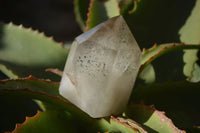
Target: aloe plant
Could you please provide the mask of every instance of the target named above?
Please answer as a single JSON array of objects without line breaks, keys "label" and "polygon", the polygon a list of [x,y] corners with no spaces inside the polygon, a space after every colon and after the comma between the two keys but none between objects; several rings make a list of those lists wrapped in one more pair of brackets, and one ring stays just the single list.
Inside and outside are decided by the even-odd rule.
[{"label": "aloe plant", "polygon": [[[127,109],[120,115],[94,119],[82,111],[60,95],[58,91],[59,83],[64,66],[69,50],[64,48],[61,44],[56,42],[51,38],[47,37],[42,33],[35,31],[30,28],[24,28],[22,25],[18,26],[11,23],[8,24],[0,23],[0,71],[9,78],[0,81],[0,102],[1,106],[0,115],[0,132],[24,133],[25,132],[57,132],[61,133],[70,132],[117,132],[132,133],[159,132],[163,133],[182,132],[200,132],[200,117],[199,113],[200,109],[199,103],[200,87],[200,67],[198,61],[198,54],[200,47],[200,0],[195,0],[186,2],[175,0],[165,0],[161,1],[157,0],[129,0],[125,1],[121,0],[91,0],[90,4],[87,4],[87,0],[74,0],[75,14],[79,25],[84,32],[90,29],[100,23],[112,17],[120,14],[124,16],[140,47],[143,48],[143,57],[138,75]],[[178,8],[182,2],[186,10],[182,10]],[[88,14],[86,14],[88,8]]]}]

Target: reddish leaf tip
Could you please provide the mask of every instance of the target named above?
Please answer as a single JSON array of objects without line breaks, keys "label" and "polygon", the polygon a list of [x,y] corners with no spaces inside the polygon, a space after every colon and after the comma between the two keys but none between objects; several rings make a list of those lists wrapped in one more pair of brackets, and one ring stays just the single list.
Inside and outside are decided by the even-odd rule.
[{"label": "reddish leaf tip", "polygon": [[146,51],[146,48],[143,48],[142,53]]},{"label": "reddish leaf tip", "polygon": [[64,47],[64,43],[62,42],[58,42],[58,44],[62,46],[63,47]]},{"label": "reddish leaf tip", "polygon": [[175,46],[175,44],[174,42],[171,46],[173,46],[171,47]]},{"label": "reddish leaf tip", "polygon": [[182,42],[178,45],[185,45],[184,42]]},{"label": "reddish leaf tip", "polygon": [[136,9],[136,6],[138,2],[137,0],[133,0],[132,3],[133,1],[133,8],[129,11],[128,12],[129,14],[133,13]]},{"label": "reddish leaf tip", "polygon": [[156,47],[158,44],[156,43],[155,42],[152,48]]},{"label": "reddish leaf tip", "polygon": [[51,68],[44,70],[47,72],[51,72],[59,76],[62,76],[63,75],[63,71],[60,70],[56,68],[57,69]]}]

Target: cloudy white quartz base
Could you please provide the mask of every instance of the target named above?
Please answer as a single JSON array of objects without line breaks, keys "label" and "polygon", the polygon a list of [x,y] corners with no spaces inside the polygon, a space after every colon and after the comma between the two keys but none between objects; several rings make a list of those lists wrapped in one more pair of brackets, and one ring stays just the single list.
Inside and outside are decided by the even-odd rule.
[{"label": "cloudy white quartz base", "polygon": [[111,115],[118,114],[122,112],[126,106],[132,90],[138,71],[140,65],[141,57],[141,52],[139,47],[122,16],[119,16],[112,18],[77,37],[73,43],[65,66],[61,82],[59,89],[60,94],[67,99],[94,118],[103,117]]}]

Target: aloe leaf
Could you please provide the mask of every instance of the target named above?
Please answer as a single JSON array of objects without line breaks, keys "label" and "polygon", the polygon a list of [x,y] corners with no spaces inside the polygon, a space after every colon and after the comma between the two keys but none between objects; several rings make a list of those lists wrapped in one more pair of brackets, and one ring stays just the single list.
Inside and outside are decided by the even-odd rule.
[{"label": "aloe leaf", "polygon": [[13,71],[8,69],[5,65],[1,64],[0,65],[0,69],[4,74],[10,78],[15,79],[19,78]]},{"label": "aloe leaf", "polygon": [[[180,40],[185,43],[192,44],[199,44],[200,42],[200,11],[199,13],[200,7],[200,1],[198,0],[196,0],[195,6],[194,6],[193,10],[192,10],[190,15],[183,26],[180,30],[179,32],[180,36]],[[184,67],[184,73],[189,79],[193,78],[193,72],[195,69],[199,69],[199,70],[196,71],[200,71],[200,69],[199,67],[195,67],[194,65],[196,64],[197,66],[196,62],[198,59],[197,54],[198,50],[187,50],[184,55],[183,58],[185,63],[186,63]]]},{"label": "aloe leaf", "polygon": [[[6,131],[5,130],[9,131],[9,129],[13,129],[15,127],[13,127],[16,122],[23,122],[26,115],[31,116],[32,116],[35,110],[40,109],[46,109],[51,107],[52,108],[51,104],[47,102],[48,103],[42,102],[44,103],[39,102],[35,103],[36,102],[31,100],[31,97],[15,96],[9,95],[11,96],[6,95],[2,95],[0,96],[1,108],[0,115],[2,122],[1,120],[0,128],[2,131]],[[12,79],[8,80],[0,81],[0,94],[4,89],[8,90],[20,90],[24,88],[29,88],[31,91],[49,95],[50,96],[58,97],[63,98],[59,95],[58,90],[59,84],[57,83],[51,82],[47,80],[42,80],[36,79],[31,76],[30,77],[23,79]],[[12,91],[10,92],[12,95]]]},{"label": "aloe leaf", "polygon": [[[161,75],[160,77],[159,74],[164,74],[166,78],[173,76],[175,80],[176,78],[177,77],[182,77],[179,75],[182,75],[182,71],[180,68],[184,67],[179,62],[183,61],[181,59],[181,58],[179,59],[180,54],[173,58],[169,60],[168,58],[161,59],[161,61],[157,63],[152,62],[157,59],[157,58],[170,52],[186,49],[200,49],[200,45],[191,45],[180,43],[182,44],[175,43],[177,44],[172,43],[168,43],[166,44],[162,44],[158,45],[156,44],[152,47],[146,50],[145,48],[143,51],[143,55],[141,63],[140,72],[139,78],[140,76],[140,78],[145,80],[145,82],[149,82],[150,83],[154,81],[156,76],[158,80],[160,80],[164,77]],[[155,68],[156,66],[156,69],[150,68],[153,66],[147,66],[152,63]],[[167,74],[162,73],[163,71],[168,73],[165,73]],[[169,64],[172,64],[171,68],[169,65]],[[166,62],[170,62],[167,64],[166,66]],[[177,64],[178,62],[178,65],[172,65],[175,64]],[[169,79],[165,79],[168,80],[170,80]],[[172,77],[170,78],[173,79]],[[172,55],[174,55],[173,53]],[[147,67],[149,68],[146,68]],[[168,75],[170,76],[167,76]]]},{"label": "aloe leaf", "polygon": [[145,67],[157,58],[167,53],[179,50],[188,49],[200,49],[200,44],[196,45],[192,45],[180,43],[181,44],[175,43],[177,44],[173,43],[169,43],[165,44],[156,45],[158,44],[156,44],[151,48],[147,50],[144,49],[142,54],[141,69],[143,69]]},{"label": "aloe leaf", "polygon": [[156,79],[155,71],[152,65],[150,64],[149,64],[144,68],[143,69],[139,74],[139,78],[143,80],[145,84],[149,84],[154,82]]},{"label": "aloe leaf", "polygon": [[53,109],[67,111],[71,113],[78,118],[79,118],[79,120],[84,122],[89,123],[92,121],[92,118],[90,117],[85,113],[76,107],[72,104],[58,97],[51,96],[44,93],[39,92],[35,92],[28,89],[1,89],[0,92],[0,96],[14,97],[28,98],[40,100],[41,101],[50,104],[55,108]]},{"label": "aloe leaf", "polygon": [[[34,93],[38,93],[48,95],[48,96],[60,99],[64,101],[67,101],[67,99],[63,98],[59,93],[58,87],[59,89],[59,83],[57,82],[52,82],[48,80],[41,79],[37,79],[31,76],[28,77],[23,79],[12,79],[1,81],[0,82],[0,90],[2,90],[3,92],[4,89],[9,90],[13,90],[11,91],[18,90],[23,91],[25,90],[30,91]],[[38,104],[42,110],[45,110],[50,108],[54,108],[51,104],[51,103],[44,101],[40,102]],[[26,98],[31,98],[32,100],[32,97],[28,97]]]},{"label": "aloe leaf", "polygon": [[29,77],[21,79],[12,79],[0,81],[0,90],[3,89],[16,90],[20,89],[27,88],[32,91],[42,93],[44,93],[48,95],[62,98],[62,96],[60,95],[58,90],[59,84],[58,82],[53,82],[46,80],[41,79],[37,79],[31,76],[29,76]]},{"label": "aloe leaf", "polygon": [[[162,0],[164,1],[154,0],[149,1],[147,0],[141,0],[134,3],[134,11],[125,15],[124,16],[127,22],[137,41],[140,47],[149,47],[155,42],[159,43],[174,42],[183,42],[187,44],[200,44],[195,40],[199,39],[199,12],[199,5],[198,7],[199,2],[198,0],[186,1],[178,1],[174,2],[173,0]],[[189,56],[184,56],[184,61],[186,62],[186,66],[184,68],[184,74],[190,76],[189,78],[193,79],[193,77],[198,80],[198,76],[197,78],[193,76],[193,71],[195,71],[194,64],[197,59],[197,56],[195,50],[187,55]],[[182,53],[179,52],[170,56],[166,56],[165,59],[169,59],[176,58],[178,60],[182,59]],[[173,66],[178,65],[174,59]],[[177,71],[177,68],[171,68],[172,71]],[[179,6],[179,3],[181,3],[181,8],[175,8]],[[157,74],[156,76],[157,79],[160,79],[160,77],[157,78]],[[160,68],[158,66],[156,69]],[[179,64],[183,62],[177,63]],[[159,66],[162,67],[164,66]]]},{"label": "aloe leaf", "polygon": [[140,10],[142,10],[145,4],[144,5],[145,1],[143,0],[121,0],[120,2],[119,0],[120,12],[124,17],[125,17],[133,14],[134,15],[140,12]]},{"label": "aloe leaf", "polygon": [[183,133],[184,131],[177,128],[170,119],[165,116],[165,113],[157,110],[152,106],[146,106],[143,104],[133,104],[129,105],[126,111],[126,115],[130,118],[134,119],[136,122],[140,123],[144,126],[145,126],[148,131],[148,132],[152,132],[169,133],[171,132],[176,133]]},{"label": "aloe leaf", "polygon": [[11,131],[15,128],[15,124],[18,122],[20,122],[20,123],[24,121],[26,116],[28,116],[30,117],[35,115],[38,109],[40,109],[38,105],[33,101],[31,99],[19,97],[9,97],[5,95],[1,95],[0,98],[0,118],[0,132],[2,133],[6,131]]},{"label": "aloe leaf", "polygon": [[0,63],[6,66],[20,77],[26,77],[30,75],[32,75],[39,78],[47,78],[59,81],[60,77],[50,73],[46,73],[44,69],[51,68],[57,68],[62,70],[64,67],[68,52],[68,50],[64,49],[62,45],[58,43],[56,43],[52,38],[44,37],[46,36],[42,33],[37,32],[39,31],[34,31],[31,29],[24,28],[23,26],[17,26],[11,23],[9,24],[2,24],[1,22],[0,27],[0,59]]},{"label": "aloe leaf", "polygon": [[[70,112],[64,113],[66,112],[55,110],[48,110],[44,112],[37,111],[39,112],[33,117],[26,117],[26,119],[23,123],[19,124],[16,124],[16,126],[15,130],[11,131],[14,133],[33,132],[33,133],[38,132],[64,132],[75,132],[73,133],[85,132],[89,131],[90,132],[94,132],[96,129],[95,130],[91,127],[94,125],[90,125],[90,127],[84,127],[89,125],[84,125],[84,123],[80,123]],[[130,120],[125,119],[121,118],[117,118],[111,117],[109,128],[109,131],[114,132],[123,132],[136,133],[141,132],[145,133],[145,130],[140,127],[135,123]],[[98,131],[102,131],[104,130],[98,129],[96,130]]]},{"label": "aloe leaf", "polygon": [[[32,91],[28,89],[19,89],[15,90],[11,89],[12,90],[6,89],[2,89],[4,90],[0,90],[0,97],[3,96],[19,98],[17,97],[26,98],[36,99],[51,105],[52,108],[46,109],[49,110],[55,111],[57,112],[61,111],[65,113],[65,115],[72,115],[73,117],[70,122],[74,120],[75,120],[74,124],[75,123],[82,126],[83,125],[87,126],[86,127],[90,127],[89,130],[94,130],[96,131],[97,129],[93,127],[96,124],[97,120],[92,118],[84,112],[80,110],[80,109],[76,107],[72,104],[63,100],[60,98],[48,95],[44,93],[36,92]],[[76,127],[77,129],[77,125],[73,125]],[[87,128],[83,128],[85,129]]]},{"label": "aloe leaf", "polygon": [[111,117],[111,122],[110,120],[111,126],[111,131],[120,132],[118,131],[125,133],[125,132],[132,133],[136,133],[140,132],[143,133],[147,133],[140,125],[135,122],[131,120],[126,119],[118,117],[119,118]]},{"label": "aloe leaf", "polygon": [[[99,122],[94,119],[93,119],[70,103],[69,104],[66,100],[59,96],[58,91],[58,84],[50,81],[34,79],[33,77],[28,77],[30,78],[22,79],[10,80],[0,81],[0,97],[3,96],[15,98],[21,97],[19,98],[25,98],[36,99],[41,101],[46,104],[50,104],[51,108],[47,108],[46,110],[50,109],[53,110],[59,110],[66,111],[71,114],[72,114],[73,118],[74,119],[78,119],[80,123],[87,125],[87,126],[93,124],[98,126],[92,127],[91,128],[96,131],[98,129],[94,127],[99,127]],[[116,123],[115,122],[114,127],[112,125],[112,131],[117,129]],[[126,130],[131,130],[133,129],[125,126],[127,129],[123,129]],[[124,127],[122,124],[121,126],[121,131]],[[121,124],[123,123],[118,123]]]},{"label": "aloe leaf", "polygon": [[101,129],[101,131],[106,132],[113,132],[130,133],[147,133],[143,127],[141,127],[141,125],[130,119],[127,119],[120,117],[115,118],[114,116],[111,116],[109,120],[109,121],[105,119],[103,119],[99,120],[98,125],[99,129]]},{"label": "aloe leaf", "polygon": [[192,76],[191,80],[194,82],[199,82],[200,80],[200,67],[196,62],[194,65],[194,69],[192,73],[193,76]]},{"label": "aloe leaf", "polygon": [[[124,15],[125,18],[130,28],[134,35],[134,36],[141,48],[146,48],[151,46],[152,44],[157,43],[159,44],[169,42],[180,42],[178,34],[179,30],[182,26],[189,15],[191,10],[193,9],[195,2],[195,0],[187,1],[179,1],[174,2],[174,0],[161,0],[163,1],[155,0],[150,0],[152,1],[144,0],[137,0],[134,4],[134,10],[130,13],[128,15]],[[178,7],[181,2],[181,8],[176,8]]]},{"label": "aloe leaf", "polygon": [[58,69],[54,69],[50,68],[45,70],[47,72],[51,72],[57,75],[62,77],[63,73],[64,72]]},{"label": "aloe leaf", "polygon": [[200,92],[200,83],[191,83],[186,81],[176,82],[168,81],[170,82],[160,83],[152,83],[154,84],[144,86],[140,85],[136,88],[133,91],[131,99],[134,103],[140,103],[141,101],[145,103],[146,105],[150,105],[154,104],[157,109],[160,110],[164,110],[169,118],[171,118],[174,123],[179,127],[187,127],[198,126],[200,122],[200,115],[199,117],[200,108],[199,104],[200,96],[199,98]]},{"label": "aloe leaf", "polygon": [[57,83],[45,80],[40,80],[29,77],[30,78],[22,79],[10,80],[0,81],[0,96],[15,97],[27,98],[39,100],[45,103],[49,104],[55,109],[59,109],[66,110],[71,112],[81,119],[84,118],[83,120],[91,120],[91,117],[90,117],[72,104],[67,101],[67,99],[66,99],[61,96],[60,95],[58,91],[59,84]]},{"label": "aloe leaf", "polygon": [[12,133],[25,133],[29,132],[30,133],[43,132],[56,133],[54,132],[64,133],[69,132],[73,133],[86,132],[83,130],[87,129],[81,128],[80,122],[79,124],[77,121],[73,120],[73,114],[72,116],[69,112],[67,116],[66,113],[65,113],[61,111],[48,110],[44,112],[37,111],[39,112],[33,117],[26,117],[26,119],[23,123],[19,124],[17,124],[15,130],[12,131]]},{"label": "aloe leaf", "polygon": [[120,14],[124,16],[134,11],[135,9],[135,8],[134,4],[135,6],[137,1],[131,0],[120,0],[119,3],[120,10]]},{"label": "aloe leaf", "polygon": [[122,0],[119,2],[120,6],[120,10],[121,8],[120,12],[121,14],[126,16],[127,15],[132,15],[132,14],[140,12],[141,9],[143,8],[145,1],[141,0],[125,0],[127,1]]},{"label": "aloe leaf", "polygon": [[89,0],[74,0],[74,11],[76,18],[77,21],[79,25],[83,32],[85,30],[86,26],[87,15],[89,4]]},{"label": "aloe leaf", "polygon": [[119,9],[117,0],[91,0],[89,8],[88,16],[87,21],[87,26],[86,31],[90,29],[104,21],[105,21],[110,18],[116,16],[117,16],[121,13],[119,13]]}]

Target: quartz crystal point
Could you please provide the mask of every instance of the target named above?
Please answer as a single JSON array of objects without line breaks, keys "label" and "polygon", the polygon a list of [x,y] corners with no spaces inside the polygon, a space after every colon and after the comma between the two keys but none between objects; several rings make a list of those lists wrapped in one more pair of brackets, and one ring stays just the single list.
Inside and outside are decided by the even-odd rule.
[{"label": "quartz crystal point", "polygon": [[59,90],[60,94],[77,106],[92,117],[96,118],[121,113],[126,106],[134,84],[138,71],[140,65],[141,57],[141,52],[139,47],[131,32],[122,16],[118,16],[110,19],[102,23],[90,30],[82,34],[76,38],[72,45],[64,70]]}]

